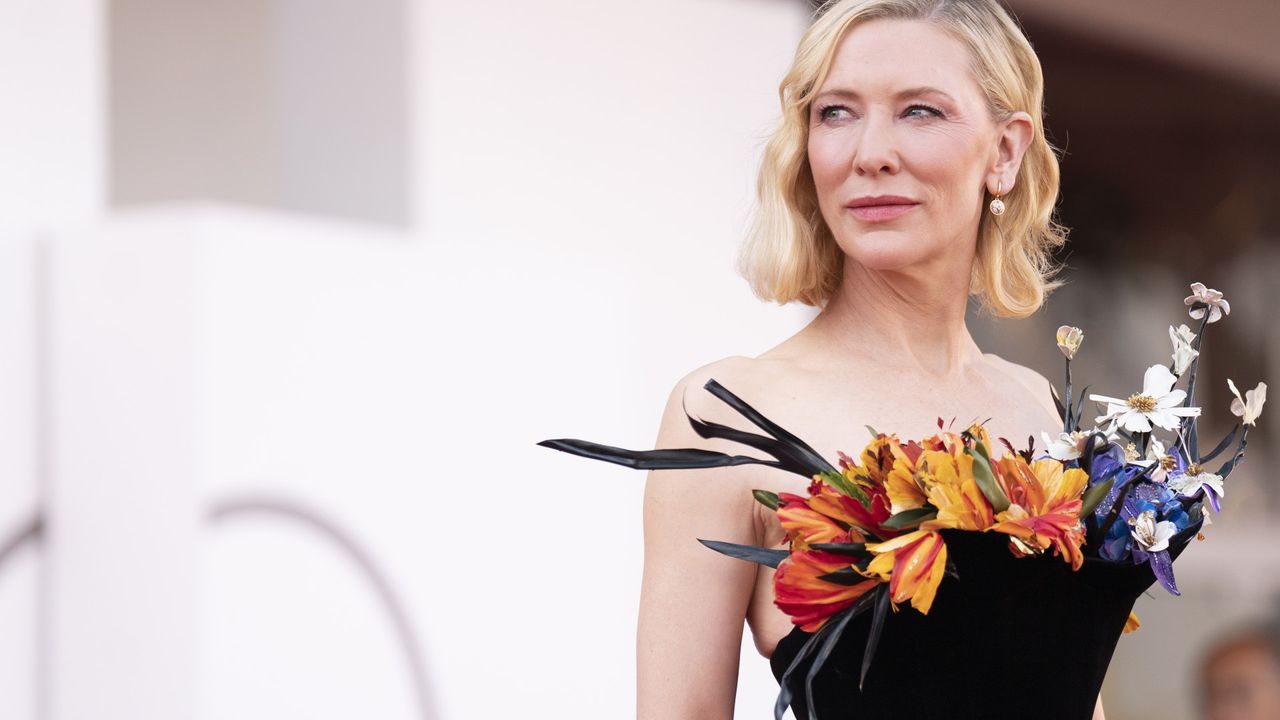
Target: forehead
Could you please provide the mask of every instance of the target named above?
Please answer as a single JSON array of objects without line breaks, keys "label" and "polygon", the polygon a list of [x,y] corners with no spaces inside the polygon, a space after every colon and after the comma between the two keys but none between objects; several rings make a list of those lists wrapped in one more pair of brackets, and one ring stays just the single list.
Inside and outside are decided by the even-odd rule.
[{"label": "forehead", "polygon": [[846,88],[862,94],[891,93],[904,87],[932,86],[945,91],[958,98],[981,98],[981,92],[971,71],[969,51],[961,41],[938,26],[924,21],[882,18],[862,22],[848,29],[837,46],[832,62],[820,91],[836,88]]}]

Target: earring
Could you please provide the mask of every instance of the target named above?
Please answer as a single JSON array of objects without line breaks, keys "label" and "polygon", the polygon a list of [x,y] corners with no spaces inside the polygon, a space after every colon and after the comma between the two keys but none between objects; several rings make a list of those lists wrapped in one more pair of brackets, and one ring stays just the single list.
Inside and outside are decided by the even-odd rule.
[{"label": "earring", "polygon": [[1005,205],[1003,201],[999,196],[1001,193],[1003,188],[1002,181],[998,181],[998,188],[996,192],[996,197],[991,200],[990,205],[990,212],[994,215],[1002,215],[1005,211]]}]

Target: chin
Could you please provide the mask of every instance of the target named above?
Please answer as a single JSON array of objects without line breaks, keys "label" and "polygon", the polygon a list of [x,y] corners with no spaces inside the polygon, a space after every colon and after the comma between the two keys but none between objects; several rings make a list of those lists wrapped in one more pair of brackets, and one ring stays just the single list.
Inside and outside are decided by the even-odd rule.
[{"label": "chin", "polygon": [[845,255],[869,270],[882,271],[900,270],[923,263],[937,255],[939,249],[931,247],[931,243],[921,241],[919,235],[896,229],[883,228],[870,230],[846,231],[843,236],[837,236],[837,243]]}]

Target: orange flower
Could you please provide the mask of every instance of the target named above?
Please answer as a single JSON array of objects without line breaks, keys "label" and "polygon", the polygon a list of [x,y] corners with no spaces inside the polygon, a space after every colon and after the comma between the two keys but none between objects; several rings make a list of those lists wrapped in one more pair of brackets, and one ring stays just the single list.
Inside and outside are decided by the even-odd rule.
[{"label": "orange flower", "polygon": [[1135,631],[1140,628],[1141,624],[1139,618],[1136,613],[1131,611],[1127,619],[1122,633],[1129,633]]},{"label": "orange flower", "polygon": [[990,529],[1010,535],[1010,548],[1020,556],[1038,554],[1051,547],[1077,571],[1082,565],[1084,534],[1079,515],[1082,504],[1081,495],[1088,481],[1088,474],[1077,468],[1063,470],[1062,462],[1048,458],[1037,460],[1030,464],[1017,455],[1007,455],[998,461],[999,479],[1011,503],[1008,509],[996,516],[997,524]]},{"label": "orange flower", "polygon": [[[820,504],[824,511],[815,510],[811,505],[815,498],[807,498],[789,493],[778,493],[780,505],[776,512],[781,525],[787,534],[796,550],[807,550],[809,545],[815,543],[848,542],[861,542],[862,536],[851,537],[849,522],[845,513],[839,511],[842,504],[838,501],[826,500]],[[836,520],[837,516],[845,521],[843,525]],[[858,503],[847,497],[848,502]]]},{"label": "orange flower", "polygon": [[890,599],[896,604],[910,599],[912,607],[924,614],[928,613],[944,573],[947,555],[944,541],[940,533],[933,530],[917,530],[882,543],[868,544],[866,548],[876,556],[867,567],[866,574],[889,582]]},{"label": "orange flower", "polygon": [[793,552],[779,563],[774,578],[775,605],[790,616],[793,622],[807,632],[814,632],[822,626],[829,617],[847,608],[878,584],[878,579],[869,579],[850,585],[824,580],[820,576],[853,566],[849,556],[821,551]]}]

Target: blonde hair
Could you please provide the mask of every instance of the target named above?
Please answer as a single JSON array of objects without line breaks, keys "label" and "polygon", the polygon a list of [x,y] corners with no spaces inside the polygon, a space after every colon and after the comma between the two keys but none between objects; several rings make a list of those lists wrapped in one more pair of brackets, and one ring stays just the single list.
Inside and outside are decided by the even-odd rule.
[{"label": "blonde hair", "polygon": [[976,253],[970,280],[970,295],[978,295],[983,307],[995,315],[1024,317],[1038,310],[1048,293],[1062,283],[1051,278],[1059,270],[1051,261],[1052,252],[1064,244],[1068,230],[1052,218],[1059,189],[1058,155],[1045,136],[1043,124],[1043,79],[1039,59],[1020,28],[996,0],[830,0],[817,11],[817,17],[800,41],[792,65],[778,88],[783,118],[767,143],[757,182],[757,205],[737,266],[759,298],[785,304],[795,300],[816,307],[824,307],[839,287],[843,273],[843,254],[821,214],[807,155],[810,103],[826,78],[840,38],[854,24],[877,18],[916,19],[936,24],[963,42],[970,51],[971,71],[985,93],[992,116],[1001,122],[1019,109],[1032,115],[1035,135],[1025,153],[1013,189],[1003,195],[1007,209],[997,222],[985,210],[979,223]]}]

